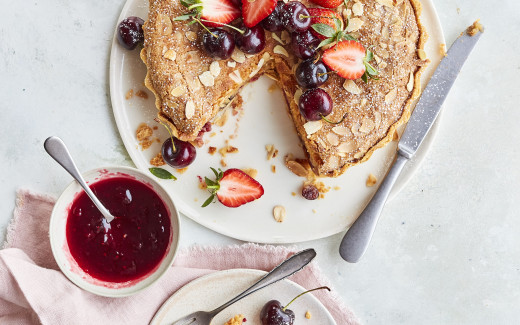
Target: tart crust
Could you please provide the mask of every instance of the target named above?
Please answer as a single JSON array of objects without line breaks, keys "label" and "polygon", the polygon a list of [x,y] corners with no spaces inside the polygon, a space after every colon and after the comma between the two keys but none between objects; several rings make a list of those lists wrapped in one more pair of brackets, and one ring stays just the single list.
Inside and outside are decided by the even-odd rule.
[{"label": "tart crust", "polygon": [[[151,0],[149,16],[144,26],[145,41],[141,56],[148,69],[144,84],[155,94],[159,118],[171,127],[174,135],[184,141],[194,141],[205,124],[213,119],[219,111],[227,106],[243,85],[263,74],[267,74],[277,80],[284,93],[294,125],[303,145],[314,173],[319,176],[335,177],[341,175],[348,168],[368,160],[374,151],[392,140],[397,128],[408,121],[414,100],[418,98],[421,92],[420,77],[428,62],[418,51],[423,49],[428,36],[420,21],[421,6],[419,0],[360,0],[348,2],[348,11],[359,14],[359,10],[352,10],[353,5],[362,6],[363,14],[358,16],[351,15],[350,26],[361,24],[360,28],[351,32],[367,47],[372,45],[380,75],[378,80],[371,80],[366,84],[360,80],[348,81],[334,74],[330,75],[328,81],[320,87],[327,91],[333,100],[333,113],[326,118],[337,122],[346,114],[345,120],[336,126],[322,121],[309,123],[300,115],[297,100],[302,91],[294,80],[294,70],[299,62],[284,42],[288,36],[266,32],[266,48],[256,55],[247,55],[236,49],[231,59],[215,61],[205,53],[199,41],[201,30],[199,26],[171,20],[186,12],[178,0]],[[336,10],[341,14],[347,14],[342,4]],[[305,5],[312,8],[312,3],[302,0]]]}]

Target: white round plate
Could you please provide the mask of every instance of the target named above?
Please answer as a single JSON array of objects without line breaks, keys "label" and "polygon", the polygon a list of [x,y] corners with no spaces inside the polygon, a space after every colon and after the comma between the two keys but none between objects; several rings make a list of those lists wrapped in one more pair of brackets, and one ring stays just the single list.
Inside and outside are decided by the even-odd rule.
[{"label": "white round plate", "polygon": [[[196,311],[203,310],[209,311],[214,309],[238,295],[265,275],[265,271],[246,269],[232,269],[209,274],[197,279],[184,286],[168,299],[162,306],[151,321],[150,325],[168,325],[182,317]],[[280,301],[283,306],[299,294],[311,288],[306,289],[289,280],[282,280],[266,288],[259,290],[227,308],[215,317],[211,323],[217,325],[224,324],[237,313],[245,316],[247,325],[261,325],[260,318],[260,312],[265,303],[274,299]],[[312,293],[308,293],[295,300],[289,307],[295,314],[295,324],[304,323],[310,325],[316,324],[323,325],[335,325],[336,323],[328,311]],[[311,319],[305,319],[306,310],[312,314]]]},{"label": "white round plate", "polygon": [[[214,137],[204,136],[211,142],[198,149],[196,161],[182,174],[166,167],[178,177],[177,181],[160,181],[175,201],[180,212],[202,225],[222,234],[242,240],[263,243],[291,243],[319,239],[346,230],[358,216],[376,191],[377,187],[368,187],[364,184],[369,174],[374,174],[379,181],[384,177],[396,153],[396,142],[392,142],[375,152],[369,161],[349,169],[340,177],[333,179],[322,179],[323,183],[331,189],[322,200],[308,201],[301,197],[302,178],[295,176],[283,164],[284,155],[291,153],[298,157],[304,157],[299,141],[287,111],[285,101],[280,90],[268,91],[273,81],[266,77],[262,77],[257,81],[248,85],[241,91],[244,102],[243,115],[238,122],[233,117],[221,128],[213,126]],[[161,143],[156,143],[149,149],[142,151],[134,134],[140,122],[160,126],[153,134],[163,141],[168,137],[167,131],[153,120],[156,115],[153,94],[147,90],[148,100],[134,96],[127,100],[124,95],[130,90],[145,90],[143,82],[147,70],[139,56],[139,50],[127,51],[119,45],[114,37],[111,54],[110,69],[110,84],[113,109],[118,129],[131,158],[138,168],[145,171],[151,166],[149,162],[160,150]],[[199,188],[198,176],[214,176],[208,167],[220,167],[221,156],[217,153],[211,156],[208,152],[208,145],[221,149],[226,141],[235,131],[238,136],[230,140],[230,144],[238,148],[240,152],[226,156],[227,167],[244,168],[255,168],[258,172],[257,180],[264,186],[265,194],[258,200],[234,209],[229,208],[217,203],[201,209],[201,205],[208,196],[208,192]],[[422,0],[423,11],[421,19],[430,36],[425,49],[431,62],[422,78],[423,85],[427,83],[440,59],[439,46],[445,42],[439,21],[431,0]],[[437,130],[437,122],[414,159],[406,167],[394,188],[391,197],[395,196],[404,186],[424,158]],[[119,21],[129,16],[147,17],[148,5],[147,0],[128,0],[122,11]],[[283,223],[276,223],[272,216],[272,210],[275,205],[283,205],[288,213]],[[279,151],[278,157],[267,162],[265,148],[266,144],[274,144]],[[271,165],[276,165],[276,174],[271,171]]]}]

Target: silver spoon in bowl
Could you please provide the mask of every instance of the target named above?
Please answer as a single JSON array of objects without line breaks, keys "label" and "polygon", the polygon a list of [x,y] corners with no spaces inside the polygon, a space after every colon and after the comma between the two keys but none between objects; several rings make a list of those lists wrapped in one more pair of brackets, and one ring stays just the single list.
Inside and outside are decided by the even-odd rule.
[{"label": "silver spoon in bowl", "polygon": [[104,217],[103,224],[106,229],[110,229],[109,223],[115,218],[103,205],[88,186],[76,166],[64,142],[59,137],[51,136],[45,140],[44,145],[46,152],[66,170],[80,185]]}]

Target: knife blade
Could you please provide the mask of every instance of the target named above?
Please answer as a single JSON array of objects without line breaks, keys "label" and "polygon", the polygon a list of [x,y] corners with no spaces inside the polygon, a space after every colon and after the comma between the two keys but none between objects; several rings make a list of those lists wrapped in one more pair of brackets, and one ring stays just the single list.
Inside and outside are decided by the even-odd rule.
[{"label": "knife blade", "polygon": [[367,248],[389,194],[403,167],[414,155],[426,136],[435,121],[448,94],[464,63],[482,34],[479,31],[476,35],[470,36],[464,31],[448,50],[446,57],[441,61],[423,92],[413,112],[399,143],[396,159],[376,192],[368,204],[344,236],[339,249],[341,257],[348,262],[355,263],[362,257]]}]

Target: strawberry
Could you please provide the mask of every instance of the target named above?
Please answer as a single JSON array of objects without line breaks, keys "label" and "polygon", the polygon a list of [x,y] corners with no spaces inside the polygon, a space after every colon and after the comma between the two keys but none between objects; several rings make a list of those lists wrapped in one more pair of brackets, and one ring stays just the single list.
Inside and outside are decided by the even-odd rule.
[{"label": "strawberry", "polygon": [[242,0],[242,14],[244,23],[246,27],[253,27],[273,12],[277,4],[277,0]]},{"label": "strawberry", "polygon": [[260,198],[264,194],[264,190],[261,184],[241,170],[233,168],[223,172],[219,169],[218,173],[214,168],[211,168],[216,177],[215,181],[205,178],[205,182],[211,195],[204,203],[202,206],[203,208],[213,202],[215,195],[222,204],[228,207],[237,207]]},{"label": "strawberry", "polygon": [[311,2],[322,7],[327,8],[335,8],[342,4],[345,1],[343,0],[311,0]]},{"label": "strawberry", "polygon": [[352,40],[346,40],[338,43],[325,51],[322,56],[322,60],[330,69],[334,71],[340,76],[344,78],[353,80],[362,77],[365,82],[368,82],[368,78],[374,78],[378,73],[378,71],[370,65],[373,55],[371,51],[365,49],[365,48],[360,42]]},{"label": "strawberry", "polygon": [[174,18],[174,21],[190,20],[191,19],[204,26],[215,27],[221,27],[226,25],[236,19],[240,17],[241,11],[231,0],[181,0],[182,5],[190,10],[188,13]]},{"label": "strawberry", "polygon": [[[317,8],[308,8],[311,18],[311,26],[317,24],[329,25],[336,34],[341,28],[342,20],[340,15],[336,12],[329,9]],[[327,39],[328,37],[320,33],[313,28],[310,29],[312,34],[322,40]],[[337,29],[339,21],[339,30]]]}]

